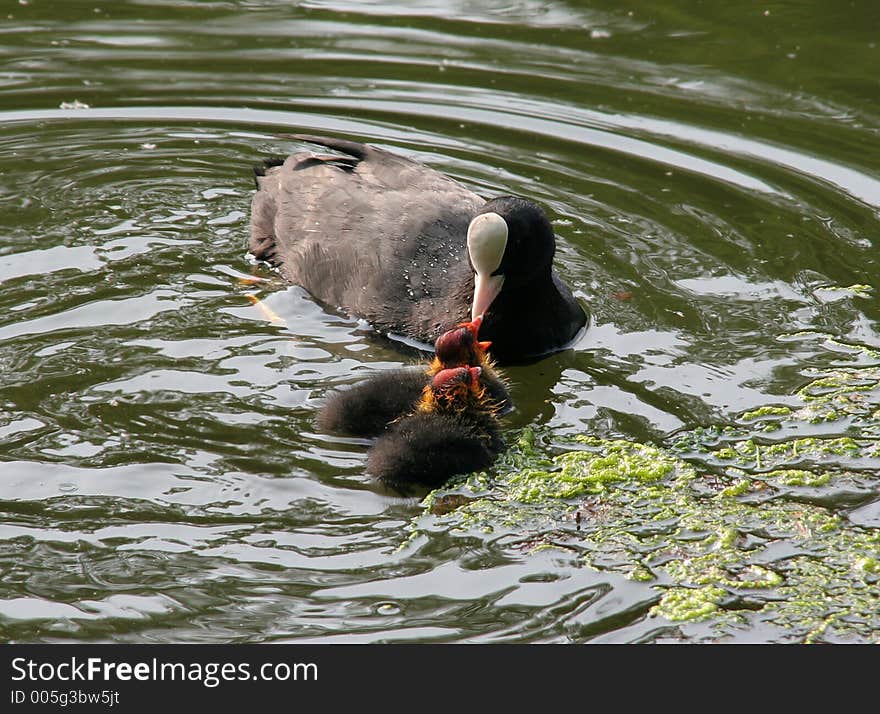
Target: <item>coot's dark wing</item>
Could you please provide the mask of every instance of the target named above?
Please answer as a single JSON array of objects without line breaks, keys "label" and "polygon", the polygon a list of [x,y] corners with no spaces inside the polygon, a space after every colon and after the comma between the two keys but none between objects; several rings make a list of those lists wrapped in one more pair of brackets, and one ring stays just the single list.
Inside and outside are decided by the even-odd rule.
[{"label": "coot's dark wing", "polygon": [[460,184],[425,165],[374,147],[337,139],[301,135],[297,138],[328,147],[341,155],[307,151],[290,156],[280,165],[273,161],[257,172],[258,190],[253,199],[250,250],[258,258],[275,264],[287,279],[306,288],[317,300],[371,321],[378,329],[432,342],[439,333],[468,317],[473,293],[473,278],[466,254],[467,225],[485,201]]}]

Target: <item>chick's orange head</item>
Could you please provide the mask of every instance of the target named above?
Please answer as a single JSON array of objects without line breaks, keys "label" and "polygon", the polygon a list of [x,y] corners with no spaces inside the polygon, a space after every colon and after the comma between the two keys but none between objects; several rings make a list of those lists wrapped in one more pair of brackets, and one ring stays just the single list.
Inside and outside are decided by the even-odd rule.
[{"label": "chick's orange head", "polygon": [[442,370],[435,375],[431,382],[431,388],[437,394],[453,390],[460,390],[467,391],[472,387],[478,384],[482,369],[478,366],[471,367],[457,367]]},{"label": "chick's orange head", "polygon": [[479,366],[442,369],[436,373],[429,384],[425,388],[419,407],[422,412],[460,410],[467,409],[484,396],[484,390],[480,380],[482,370]]},{"label": "chick's orange head", "polygon": [[435,349],[437,365],[440,369],[462,366],[475,366],[484,364],[486,360],[486,351],[491,343],[478,341],[478,331],[483,318],[479,317],[473,321],[460,324],[454,328],[440,335],[435,343]]}]

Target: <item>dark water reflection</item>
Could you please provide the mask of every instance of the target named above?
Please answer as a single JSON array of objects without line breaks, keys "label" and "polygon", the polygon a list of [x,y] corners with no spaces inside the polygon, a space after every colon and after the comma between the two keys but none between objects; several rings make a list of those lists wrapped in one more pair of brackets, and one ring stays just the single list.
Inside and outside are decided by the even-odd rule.
[{"label": "dark water reflection", "polygon": [[[879,348],[876,295],[837,288],[877,284],[880,177],[869,149],[878,139],[876,8],[869,2],[835,10],[789,4],[765,13],[747,2],[691,10],[690,3],[643,3],[630,12],[613,3],[465,2],[363,3],[168,2],[33,2],[6,10],[0,63],[0,637],[13,640],[226,641],[642,641],[677,636],[672,624],[645,616],[657,591],[556,552],[528,554],[496,535],[435,531],[407,540],[419,503],[383,495],[363,476],[364,443],[315,433],[313,411],[327,391],[414,358],[355,320],[329,313],[245,258],[252,163],[297,147],[277,134],[294,130],[335,132],[394,148],[446,172],[482,193],[528,194],[547,207],[559,234],[558,269],[591,311],[593,326],[573,348],[534,365],[509,369],[518,409],[506,422],[510,436],[529,424],[554,435],[584,433],[661,443],[680,428],[728,423],[740,412],[769,403],[791,404],[808,371],[862,359],[827,340]],[[855,524],[877,528],[875,503],[853,513]],[[258,294],[277,319],[250,303]],[[752,639],[778,637],[771,624]]]}]

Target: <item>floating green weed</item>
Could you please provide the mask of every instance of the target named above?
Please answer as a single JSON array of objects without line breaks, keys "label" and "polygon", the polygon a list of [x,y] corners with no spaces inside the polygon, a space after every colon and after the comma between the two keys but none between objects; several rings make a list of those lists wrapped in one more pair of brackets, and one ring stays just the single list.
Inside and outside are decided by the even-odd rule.
[{"label": "floating green weed", "polygon": [[[745,412],[735,424],[694,429],[675,436],[666,448],[618,439],[599,439],[584,435],[548,444],[527,428],[490,474],[477,474],[430,495],[415,529],[464,529],[476,533],[506,531],[527,551],[553,546],[577,552],[587,567],[618,572],[657,589],[660,598],[646,616],[678,623],[685,632],[699,622],[710,623],[713,640],[768,623],[788,641],[880,641],[880,531],[855,527],[819,497],[836,489],[863,487],[868,498],[877,484],[853,470],[864,465],[866,474],[878,464],[878,415],[880,368],[875,364],[817,375],[794,395],[801,405],[766,407]],[[437,501],[454,496],[459,499],[453,509],[436,509]],[[775,424],[771,440],[755,427],[769,421]],[[818,422],[827,425],[826,433],[816,432]]]}]

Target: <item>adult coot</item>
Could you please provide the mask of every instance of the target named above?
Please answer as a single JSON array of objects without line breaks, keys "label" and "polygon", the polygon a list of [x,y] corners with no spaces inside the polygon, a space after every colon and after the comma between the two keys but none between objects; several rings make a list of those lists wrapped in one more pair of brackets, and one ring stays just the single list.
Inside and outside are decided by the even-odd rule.
[{"label": "adult coot", "polygon": [[362,437],[375,437],[386,431],[396,420],[413,412],[424,397],[425,389],[439,372],[457,367],[481,367],[480,381],[486,392],[484,401],[491,401],[502,414],[512,408],[506,385],[486,353],[489,343],[476,340],[480,324],[479,319],[463,324],[442,334],[435,343],[435,356],[427,367],[412,367],[381,372],[350,388],[333,394],[322,407],[318,414],[317,425],[323,431]]},{"label": "adult coot", "polygon": [[444,369],[434,375],[415,411],[390,425],[389,430],[378,439],[368,452],[366,470],[385,485],[407,494],[416,486],[431,488],[439,487],[451,476],[489,467],[504,447],[497,415],[497,407],[489,397],[481,381],[481,367]]},{"label": "adult coot", "polygon": [[367,320],[381,331],[429,342],[458,322],[484,315],[481,337],[492,342],[494,357],[503,363],[525,361],[567,346],[587,322],[585,312],[552,268],[556,237],[545,214],[535,203],[505,195],[488,201],[448,177],[420,163],[381,149],[342,139],[295,134],[298,139],[320,145],[339,153],[304,151],[282,160],[267,160],[256,168],[257,191],[252,202],[250,250],[256,258],[277,266],[283,277],[307,289],[318,301]]}]

